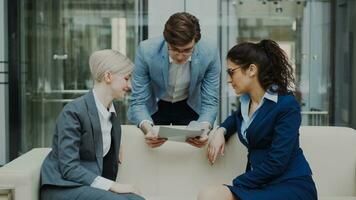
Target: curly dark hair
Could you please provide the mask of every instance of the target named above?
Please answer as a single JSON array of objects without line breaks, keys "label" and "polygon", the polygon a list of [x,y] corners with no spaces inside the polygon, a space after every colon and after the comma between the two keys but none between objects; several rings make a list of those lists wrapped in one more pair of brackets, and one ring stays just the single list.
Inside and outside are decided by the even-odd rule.
[{"label": "curly dark hair", "polygon": [[190,43],[194,38],[196,43],[200,40],[201,36],[201,32],[200,28],[199,21],[196,17],[186,12],[180,12],[173,14],[167,21],[164,28],[163,35],[166,41],[171,44],[174,45],[185,45],[189,43]]},{"label": "curly dark hair", "polygon": [[[245,71],[251,64],[255,64],[258,68],[258,79],[264,91],[269,89],[280,94],[284,94],[292,92],[291,89],[294,85],[295,81],[293,74],[293,68],[289,62],[286,54],[279,46],[275,41],[266,39],[256,43],[246,42],[236,45],[230,49],[227,55],[227,59],[236,64],[240,66]],[[276,84],[279,87],[271,87]]]}]

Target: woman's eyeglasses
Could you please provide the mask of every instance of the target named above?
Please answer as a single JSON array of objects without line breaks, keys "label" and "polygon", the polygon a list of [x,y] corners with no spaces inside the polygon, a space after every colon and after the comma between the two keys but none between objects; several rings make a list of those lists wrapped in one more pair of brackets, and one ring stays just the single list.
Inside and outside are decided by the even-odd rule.
[{"label": "woman's eyeglasses", "polygon": [[232,77],[234,73],[234,71],[240,68],[241,67],[239,67],[232,69],[228,68],[226,71],[229,76]]}]

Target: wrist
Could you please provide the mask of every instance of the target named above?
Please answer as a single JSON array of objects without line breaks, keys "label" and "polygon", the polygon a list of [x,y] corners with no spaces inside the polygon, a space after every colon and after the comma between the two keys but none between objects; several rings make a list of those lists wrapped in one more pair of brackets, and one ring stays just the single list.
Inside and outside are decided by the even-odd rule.
[{"label": "wrist", "polygon": [[213,129],[212,128],[211,124],[208,122],[199,122],[201,123],[203,128],[209,130]]},{"label": "wrist", "polygon": [[151,131],[153,127],[153,125],[152,124],[146,121],[146,122],[143,123],[141,127],[141,129],[145,136],[149,131]]},{"label": "wrist", "polygon": [[115,188],[117,183],[115,182],[113,182],[110,187],[109,190],[109,191],[114,192],[116,192]]},{"label": "wrist", "polygon": [[226,129],[224,127],[220,127],[219,126],[218,131],[222,133],[223,136],[227,135],[226,134]]},{"label": "wrist", "polygon": [[222,127],[219,127],[216,131],[214,135],[216,136],[214,137],[223,137],[224,139],[225,135],[226,129]]}]

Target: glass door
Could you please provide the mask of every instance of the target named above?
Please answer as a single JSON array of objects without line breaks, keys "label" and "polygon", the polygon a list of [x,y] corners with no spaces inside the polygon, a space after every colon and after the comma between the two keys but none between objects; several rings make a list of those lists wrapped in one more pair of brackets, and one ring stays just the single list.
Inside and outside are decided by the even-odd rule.
[{"label": "glass door", "polygon": [[[21,50],[22,104],[21,145],[20,153],[25,152],[34,147],[51,146],[56,118],[65,104],[89,91],[93,84],[90,75],[88,60],[91,53],[96,50],[103,49],[115,49],[127,55],[130,59],[134,59],[135,48],[144,37],[143,31],[143,21],[147,2],[143,0],[126,0],[120,1],[112,0],[106,1],[62,0],[54,1],[40,0],[34,1],[27,0],[20,1],[21,17]],[[122,124],[128,123],[125,116],[128,103],[128,98],[122,101],[117,102]]]}]

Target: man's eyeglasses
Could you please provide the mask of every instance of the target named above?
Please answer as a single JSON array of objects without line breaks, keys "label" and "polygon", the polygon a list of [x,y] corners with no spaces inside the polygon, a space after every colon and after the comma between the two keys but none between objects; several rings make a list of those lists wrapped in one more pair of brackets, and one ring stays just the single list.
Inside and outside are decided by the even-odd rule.
[{"label": "man's eyeglasses", "polygon": [[226,71],[229,76],[232,77],[234,73],[234,71],[240,68],[241,67],[239,67],[232,69],[228,68]]},{"label": "man's eyeglasses", "polygon": [[173,53],[176,54],[182,54],[186,56],[191,55],[194,49],[194,45],[193,47],[186,49],[180,50],[180,49],[168,47],[168,50]]}]

